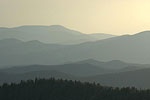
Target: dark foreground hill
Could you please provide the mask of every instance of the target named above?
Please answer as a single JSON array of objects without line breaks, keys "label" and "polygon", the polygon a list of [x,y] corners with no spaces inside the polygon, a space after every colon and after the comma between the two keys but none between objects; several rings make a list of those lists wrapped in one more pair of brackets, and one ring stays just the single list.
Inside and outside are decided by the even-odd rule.
[{"label": "dark foreground hill", "polygon": [[83,83],[75,81],[61,80],[56,80],[52,78],[47,80],[45,79],[36,79],[35,81],[31,80],[26,81],[22,81],[18,84],[13,84],[7,85],[9,84],[3,84],[0,88],[0,100],[149,100],[150,98],[150,90],[138,90],[135,88],[128,88],[130,87],[124,88],[117,88],[105,87],[98,84]]}]

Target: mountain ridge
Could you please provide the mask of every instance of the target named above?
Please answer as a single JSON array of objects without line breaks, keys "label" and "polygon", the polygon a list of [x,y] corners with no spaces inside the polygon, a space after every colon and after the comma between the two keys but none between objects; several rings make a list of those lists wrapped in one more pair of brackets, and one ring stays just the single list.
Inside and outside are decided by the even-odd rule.
[{"label": "mountain ridge", "polygon": [[14,42],[13,45],[11,40],[7,43],[1,43],[6,40],[1,40],[0,43],[0,49],[1,47],[0,56],[0,64],[4,66],[7,64],[12,65],[23,65],[42,64],[46,64],[50,65],[55,64],[60,64],[68,62],[74,62],[83,60],[88,59],[94,59],[100,61],[109,61],[118,59],[124,62],[134,63],[149,64],[150,60],[150,55],[148,55],[150,50],[150,49],[149,45],[150,41],[149,37],[145,36],[146,37],[142,38],[138,35],[125,35],[123,36],[115,37],[108,39],[91,42],[87,42],[79,44],[73,45],[66,45],[50,44],[40,43],[40,44],[36,41],[19,43],[19,44]]},{"label": "mountain ridge", "polygon": [[139,88],[150,88],[150,81],[149,77],[150,73],[150,68],[144,68],[146,69],[142,69],[130,71],[117,73],[112,73],[103,75],[99,75],[85,78],[86,81],[101,83],[103,85],[111,86],[116,87],[131,87],[133,86]]},{"label": "mountain ridge", "polygon": [[[49,43],[66,44],[77,44],[89,41],[93,41],[100,40],[100,38],[99,39],[94,37],[87,34],[85,34],[75,30],[72,30],[63,26],[59,25],[44,26],[40,25],[23,25],[25,26],[21,26],[9,28],[0,27],[0,39],[10,38],[14,38],[19,39],[25,41],[38,40],[45,43]],[[106,35],[107,36],[103,36],[103,37],[107,38],[111,38],[110,37]],[[100,37],[102,36],[99,36],[99,38]]]}]

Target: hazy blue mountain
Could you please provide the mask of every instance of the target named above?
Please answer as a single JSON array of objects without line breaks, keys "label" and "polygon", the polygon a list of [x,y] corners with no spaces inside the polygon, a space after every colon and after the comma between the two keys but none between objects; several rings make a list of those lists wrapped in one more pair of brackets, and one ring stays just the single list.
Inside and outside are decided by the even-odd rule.
[{"label": "hazy blue mountain", "polygon": [[[92,36],[85,34],[82,33],[77,31],[71,30],[63,26],[59,25],[53,25],[51,26],[23,26],[12,28],[6,28],[0,27],[0,39],[13,38],[14,38],[25,41],[37,40],[45,43],[49,43],[66,44],[76,44],[85,42],[89,41],[93,41],[103,39],[104,36],[105,38],[105,35],[99,36]],[[108,34],[107,36],[106,34],[106,38],[109,38]],[[100,38],[101,37],[103,38]]]},{"label": "hazy blue mountain", "polygon": [[130,86],[130,87],[132,86],[140,88],[150,88],[150,77],[149,79],[150,73],[150,68],[145,68],[147,69],[144,69],[132,71],[117,73],[107,74],[103,75],[99,75],[86,78],[85,80],[90,81],[92,81],[100,83],[103,85],[119,87],[123,87],[126,86],[124,87]]},{"label": "hazy blue mountain", "polygon": [[98,40],[106,39],[114,37],[116,37],[116,35],[107,34],[103,33],[93,33],[88,35],[90,35],[90,36],[97,39]]},{"label": "hazy blue mountain", "polygon": [[97,66],[86,63],[78,64],[80,63],[72,63],[72,64],[56,65],[36,65],[24,66],[10,67],[12,68],[1,69],[0,72],[18,74],[26,73],[28,72],[37,71],[46,70],[46,71],[50,70],[54,70],[65,73],[74,75],[75,76],[85,77],[90,76],[102,74],[111,73],[118,71],[116,70],[104,68],[104,66]]},{"label": "hazy blue mountain", "polygon": [[[133,35],[126,35],[112,38],[98,41],[94,42],[90,42],[84,43],[77,45],[71,46],[67,48],[66,48],[66,50],[60,50],[62,51],[61,53],[65,55],[69,55],[68,58],[73,61],[76,60],[88,59],[90,58],[102,61],[104,61],[119,60],[132,63],[148,63],[149,65],[150,59],[150,54],[149,56],[150,47],[149,45],[150,41],[149,36],[150,38],[150,31],[147,31]],[[67,52],[67,50],[68,48],[69,52]]]},{"label": "hazy blue mountain", "polygon": [[150,37],[149,31],[148,31],[133,35],[126,35],[112,38],[98,41],[94,42],[88,42],[80,44],[74,45],[67,45],[47,44],[43,43],[36,40],[34,41],[23,42],[15,39],[8,39],[0,40],[0,65],[2,66],[25,65],[31,65],[36,64],[41,65],[45,64],[47,65],[60,64],[68,62],[74,62],[83,60],[88,59],[95,59],[99,61],[103,61],[120,60],[125,62],[136,63],[145,63],[149,64],[150,60],[150,54],[149,56],[150,47],[149,45],[150,41],[149,37]]},{"label": "hazy blue mountain", "polygon": [[48,43],[52,43],[67,44],[65,43],[70,44],[81,43],[86,41],[90,41],[94,39],[95,38],[92,38],[87,35],[81,33],[77,31],[71,30],[59,25],[53,25],[51,26],[24,26],[12,28],[0,28],[0,39],[10,38],[14,38],[19,39],[25,41],[38,40],[42,42]]},{"label": "hazy blue mountain", "polygon": [[102,67],[108,69],[116,69],[120,70],[125,69],[123,70],[127,69],[125,70],[130,70],[131,67],[131,69],[134,68],[132,69],[141,68],[145,68],[149,66],[150,66],[150,65],[142,64],[127,63],[119,60],[114,60],[105,62],[99,61],[92,59],[89,59],[85,60],[77,62],[78,63],[80,64],[85,63],[100,67]]},{"label": "hazy blue mountain", "polygon": [[[5,40],[0,40],[0,66],[5,66],[22,65],[40,64],[51,64],[53,62],[57,63],[57,60],[55,60],[55,56],[53,56],[53,52],[60,50],[60,48],[65,48],[65,45],[49,44],[45,44],[41,42],[36,40],[25,42],[15,39],[3,39]],[[59,60],[58,62],[60,63]],[[58,55],[57,57],[59,57]]]},{"label": "hazy blue mountain", "polygon": [[36,71],[42,71],[46,70],[44,71],[54,70],[65,73],[74,75],[75,76],[84,77],[97,75],[104,74],[120,72],[127,71],[135,70],[148,67],[149,66],[150,68],[150,65],[145,66],[147,65],[135,64],[130,64],[119,61],[102,62],[97,61],[92,59],[87,59],[89,60],[86,60],[78,62],[68,64],[56,65],[35,65],[23,66],[19,66],[7,68],[1,69],[0,72],[12,74],[20,74]]}]

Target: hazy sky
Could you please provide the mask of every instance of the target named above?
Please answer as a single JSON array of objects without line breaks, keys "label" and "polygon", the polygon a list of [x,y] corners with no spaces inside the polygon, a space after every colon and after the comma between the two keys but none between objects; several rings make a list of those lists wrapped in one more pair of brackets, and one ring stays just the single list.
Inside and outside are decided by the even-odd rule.
[{"label": "hazy sky", "polygon": [[103,33],[120,34],[135,33],[146,30],[150,30],[150,0],[0,0],[0,26],[15,27],[15,26],[26,25],[49,25],[58,24],[63,25],[69,28],[73,29],[86,33],[95,33],[99,32]]}]

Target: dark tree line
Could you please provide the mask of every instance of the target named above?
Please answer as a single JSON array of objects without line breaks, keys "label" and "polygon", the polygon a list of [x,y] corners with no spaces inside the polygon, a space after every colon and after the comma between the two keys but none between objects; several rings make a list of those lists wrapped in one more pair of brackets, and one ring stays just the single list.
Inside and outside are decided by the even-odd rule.
[{"label": "dark tree line", "polygon": [[126,87],[128,88],[119,88],[105,87],[98,84],[92,83],[94,84],[88,83],[84,83],[77,81],[66,80],[58,79],[50,78],[52,79],[39,79],[24,81],[22,81],[18,84],[13,84],[15,83],[9,84],[4,84],[1,86],[0,87],[0,100],[150,100],[150,90],[139,90],[135,88],[131,87],[133,88]]}]

